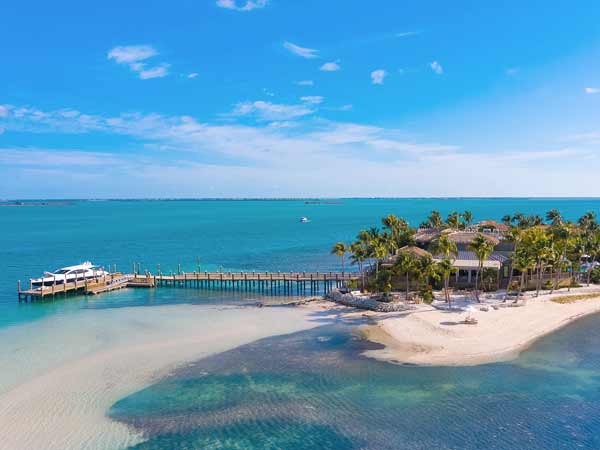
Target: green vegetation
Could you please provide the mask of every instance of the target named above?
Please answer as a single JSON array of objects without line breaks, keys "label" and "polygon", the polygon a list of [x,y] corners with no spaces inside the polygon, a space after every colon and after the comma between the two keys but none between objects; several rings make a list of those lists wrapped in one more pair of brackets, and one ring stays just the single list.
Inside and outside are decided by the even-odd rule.
[{"label": "green vegetation", "polygon": [[[500,282],[500,275],[496,269],[487,267],[485,263],[493,252],[498,240],[485,234],[490,232],[502,236],[503,253],[509,258],[508,291],[516,291],[518,298],[524,290],[535,289],[537,296],[543,288],[552,291],[560,287],[571,287],[584,282],[588,284],[600,282],[600,269],[585,270],[595,265],[600,253],[600,227],[593,212],[588,212],[575,222],[566,221],[557,209],[553,209],[544,216],[517,213],[503,216],[501,223],[486,221],[473,224],[473,214],[468,211],[461,213],[453,211],[444,220],[439,211],[432,211],[428,218],[420,224],[420,230],[410,227],[409,223],[401,217],[391,214],[381,220],[382,229],[375,227],[360,231],[355,241],[349,244],[338,242],[332,247],[332,252],[341,258],[342,270],[345,270],[345,255],[350,253],[350,261],[362,274],[360,284],[362,289],[386,293],[396,290],[404,290],[406,299],[411,299],[411,292],[424,301],[430,301],[433,287],[443,289],[445,300],[450,304],[450,279],[457,269],[454,264],[458,254],[457,244],[448,236],[461,235],[460,230],[472,233],[463,245],[476,255],[478,263],[474,281],[473,295],[479,302],[480,290],[491,291],[496,290]],[[434,235],[428,247],[429,253],[423,248],[415,247],[415,234],[429,228]],[[587,258],[588,264],[582,268],[581,263],[583,257]]]}]

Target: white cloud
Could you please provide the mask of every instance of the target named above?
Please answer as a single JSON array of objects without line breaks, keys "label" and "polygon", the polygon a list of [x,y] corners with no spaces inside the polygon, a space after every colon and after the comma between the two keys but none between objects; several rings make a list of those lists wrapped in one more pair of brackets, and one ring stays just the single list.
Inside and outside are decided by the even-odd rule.
[{"label": "white cloud", "polygon": [[309,59],[318,58],[318,50],[314,49],[307,48],[301,47],[297,45],[290,42],[286,41],[283,45],[287,50],[295,54],[304,58]]},{"label": "white cloud", "polygon": [[115,47],[109,51],[107,56],[109,60],[113,59],[120,64],[130,64],[145,60],[157,55],[158,53],[153,47],[146,45],[137,45],[133,46],[119,46]]},{"label": "white cloud", "polygon": [[353,105],[351,104],[348,104],[344,105],[340,106],[342,107],[337,108],[337,110],[342,111],[349,111],[353,109]]},{"label": "white cloud", "polygon": [[320,67],[321,72],[322,71],[325,71],[330,72],[342,70],[338,62],[328,62],[324,64]]},{"label": "white cloud", "polygon": [[196,78],[199,74],[195,72],[194,72],[187,74],[187,78],[191,79]]},{"label": "white cloud", "polygon": [[128,65],[131,70],[139,75],[139,78],[143,80],[162,77],[168,75],[169,64],[163,63],[157,66],[147,68],[145,61],[159,54],[153,47],[146,45],[137,45],[135,46],[117,46],[110,50],[107,55],[107,59],[113,60],[119,64]]},{"label": "white cloud", "polygon": [[239,11],[250,11],[256,9],[264,8],[268,4],[268,0],[246,0],[245,4],[242,0],[241,5],[238,5],[238,0],[217,0],[216,3],[217,6],[227,9]]},{"label": "white cloud", "polygon": [[590,94],[596,94],[600,93],[600,88],[594,87],[587,87],[584,89],[585,93]]},{"label": "white cloud", "polygon": [[320,104],[324,101],[324,97],[320,96],[304,96],[299,99],[303,102],[311,104]]},{"label": "white cloud", "polygon": [[430,63],[431,70],[432,69],[436,74],[440,75],[444,72],[442,67],[438,61],[434,61]]},{"label": "white cloud", "polygon": [[243,102],[236,105],[231,115],[236,116],[241,116],[254,115],[257,119],[265,121],[283,121],[301,117],[314,113],[314,110],[305,104],[297,105],[274,104],[274,103],[262,101],[257,101],[253,102]]},{"label": "white cloud", "polygon": [[303,80],[295,82],[296,85],[301,86],[312,86],[314,85],[314,81],[312,80]]},{"label": "white cloud", "polygon": [[139,77],[144,80],[147,79],[158,78],[165,77],[168,73],[169,64],[164,64],[148,69],[141,70],[139,73]]},{"label": "white cloud", "polygon": [[9,113],[9,107],[5,105],[0,105],[0,118],[4,117],[8,117]]},{"label": "white cloud", "polygon": [[379,69],[372,72],[371,73],[372,84],[381,85],[384,83],[384,78],[386,77],[387,73],[384,69]]}]

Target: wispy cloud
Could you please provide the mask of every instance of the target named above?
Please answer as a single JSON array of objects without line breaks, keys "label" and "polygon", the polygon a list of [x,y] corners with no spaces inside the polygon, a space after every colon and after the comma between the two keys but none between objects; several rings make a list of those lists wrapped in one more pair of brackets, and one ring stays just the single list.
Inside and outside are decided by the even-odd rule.
[{"label": "wispy cloud", "polygon": [[404,37],[408,37],[418,35],[422,33],[421,31],[409,31],[405,32],[400,32],[395,34],[395,37],[401,38]]},{"label": "wispy cloud", "polygon": [[311,59],[318,58],[318,50],[299,46],[290,42],[286,41],[283,45],[285,49],[296,55],[300,56],[307,59]]},{"label": "wispy cloud", "polygon": [[9,111],[9,110],[8,106],[2,105],[0,105],[0,117],[8,117]]},{"label": "wispy cloud", "polygon": [[323,71],[330,72],[342,70],[338,62],[327,62],[320,67],[320,70]]},{"label": "wispy cloud", "polygon": [[304,96],[300,98],[301,102],[312,104],[320,104],[324,101],[324,97],[320,96]]},{"label": "wispy cloud", "polygon": [[510,67],[512,68],[508,68],[505,70],[505,74],[508,76],[513,76],[518,74],[520,70],[518,67]]},{"label": "wispy cloud", "polygon": [[371,73],[372,84],[381,85],[384,83],[384,80],[387,74],[385,70],[381,69],[379,69],[372,72]]},{"label": "wispy cloud", "polygon": [[138,74],[140,79],[144,80],[149,79],[163,77],[168,75],[169,64],[163,63],[153,67],[148,67],[145,61],[159,54],[153,47],[146,45],[135,45],[133,46],[117,46],[110,50],[107,55],[107,59],[112,60],[119,64],[129,66],[130,70]]},{"label": "wispy cloud", "polygon": [[264,8],[268,4],[268,0],[248,0],[239,2],[236,0],[217,0],[216,5],[222,8],[238,11],[250,11],[256,9]]},{"label": "wispy cloud", "polygon": [[196,78],[199,74],[195,72],[194,72],[187,74],[187,78],[191,79]]},{"label": "wispy cloud", "polygon": [[110,153],[88,152],[77,150],[42,149],[34,148],[0,148],[0,163],[24,166],[45,166],[43,167],[72,165],[77,166],[93,166],[100,165],[113,164],[119,159]]},{"label": "wispy cloud", "polygon": [[[33,196],[43,190],[57,196],[75,192],[82,196],[112,195],[157,196],[182,196],[213,191],[215,196],[297,196],[308,195],[331,196],[434,195],[465,196],[476,190],[479,195],[561,195],[565,179],[578,189],[571,194],[597,192],[594,175],[599,167],[593,149],[568,148],[513,151],[468,152],[458,146],[445,143],[421,141],[396,129],[306,117],[302,120],[286,119],[251,125],[236,123],[203,123],[190,116],[169,116],[157,114],[126,113],[115,116],[92,115],[69,108],[42,110],[34,107],[12,106],[0,121],[1,128],[36,133],[79,133],[81,142],[85,142],[85,134],[98,132],[131,139],[136,148],[143,145],[144,153],[122,151],[111,153],[58,149],[0,149],[0,175],[9,173],[20,178],[20,183],[5,183],[0,177],[0,192],[5,198],[26,192]],[[247,102],[238,109],[242,117],[276,109],[278,117],[297,105],[275,105],[263,102]],[[456,173],[447,170],[451,167],[475,166],[482,169],[468,174],[468,183],[456,183]],[[94,179],[94,183],[82,183],[61,167],[80,164],[79,177]],[[490,181],[489,173],[505,173],[504,183]],[[329,177],[333,165],[344,173],[346,177]],[[289,161],[293,156],[296,170],[289,171]],[[421,182],[425,170],[429,176],[426,185]],[[381,183],[381,179],[395,179],[396,183]],[[298,106],[311,110],[307,105]]]},{"label": "wispy cloud", "polygon": [[443,74],[444,71],[442,66],[441,65],[438,61],[434,61],[430,63],[430,67],[435,73],[439,75]]},{"label": "wispy cloud", "polygon": [[296,85],[301,86],[312,86],[314,85],[314,81],[312,80],[303,80],[295,82]]},{"label": "wispy cloud", "polygon": [[253,102],[242,102],[237,104],[231,114],[233,116],[253,116],[262,121],[283,121],[297,118],[314,113],[314,109],[305,104],[294,105],[278,104],[262,101],[255,101]]},{"label": "wispy cloud", "polygon": [[165,77],[168,73],[169,64],[164,63],[158,66],[147,69],[143,69],[139,71],[139,77],[144,80],[148,79]]},{"label": "wispy cloud", "polygon": [[600,93],[600,88],[596,87],[586,87],[584,90],[586,94],[596,94]]}]

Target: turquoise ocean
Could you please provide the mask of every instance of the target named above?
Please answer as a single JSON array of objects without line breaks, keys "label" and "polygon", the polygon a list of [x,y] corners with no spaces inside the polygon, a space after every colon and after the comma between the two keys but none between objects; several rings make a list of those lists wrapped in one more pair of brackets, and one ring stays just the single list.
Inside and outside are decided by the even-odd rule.
[{"label": "turquoise ocean", "polygon": [[[106,414],[144,433],[149,438],[138,449],[322,449],[446,449],[517,448],[550,449],[600,449],[600,317],[591,315],[539,341],[515,361],[464,368],[430,368],[399,366],[363,358],[359,353],[374,345],[361,339],[353,327],[339,324],[267,339],[197,361],[173,373],[149,387],[118,401]],[[252,300],[252,294],[177,288],[123,291],[95,297],[69,297],[37,303],[18,303],[16,294],[17,280],[26,281],[48,270],[85,261],[129,271],[134,262],[153,272],[159,263],[163,272],[177,269],[194,270],[200,257],[201,270],[304,270],[325,271],[339,269],[339,259],[328,254],[334,241],[350,241],[362,227],[379,226],[381,217],[394,212],[417,226],[433,208],[445,215],[454,210],[470,210],[476,219],[500,219],[504,214],[517,212],[541,214],[555,207],[573,221],[589,210],[600,214],[600,199],[460,199],[372,199],[245,201],[70,201],[33,205],[0,207],[0,259],[4,264],[0,281],[0,328],[17,327],[57,315],[68,316],[82,309],[99,310],[129,306],[141,309],[162,304],[239,304]],[[309,223],[298,222],[302,215],[311,218]]]}]

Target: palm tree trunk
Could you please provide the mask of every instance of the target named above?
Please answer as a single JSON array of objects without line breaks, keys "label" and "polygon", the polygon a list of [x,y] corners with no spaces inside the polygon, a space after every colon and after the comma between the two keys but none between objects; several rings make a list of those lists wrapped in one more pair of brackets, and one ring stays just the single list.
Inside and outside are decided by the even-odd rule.
[{"label": "palm tree trunk", "polygon": [[406,272],[406,302],[408,302],[409,294],[409,272]]},{"label": "palm tree trunk", "polygon": [[552,294],[553,293],[555,288],[554,279],[554,266],[551,266],[550,271],[550,277],[549,279],[551,283],[551,290],[550,294]]},{"label": "palm tree trunk", "polygon": [[525,271],[522,271],[521,273],[518,291],[517,296],[514,302],[515,304],[519,300],[522,294],[522,291],[524,280]]},{"label": "palm tree trunk", "polygon": [[446,301],[448,304],[448,308],[451,309],[451,301],[449,293],[449,279],[450,275],[448,274],[446,275],[445,276],[444,283],[444,287],[445,291]]},{"label": "palm tree trunk", "polygon": [[[506,294],[503,300],[503,302],[506,302],[510,289],[511,283],[512,285],[514,267],[514,263],[511,259],[510,270],[510,271],[508,283],[506,290]],[[498,277],[499,279],[501,278],[499,277]],[[514,254],[513,257],[514,259]]]},{"label": "palm tree trunk", "polygon": [[342,273],[343,275],[345,271],[344,262],[345,264],[344,258],[344,254],[341,255],[342,269]]},{"label": "palm tree trunk", "polygon": [[481,261],[480,264],[476,273],[475,282],[475,297],[477,302],[480,303],[478,287],[479,287],[479,278],[481,270],[482,265]]},{"label": "palm tree trunk", "polygon": [[595,255],[592,259],[592,262],[587,273],[587,285],[589,288],[591,277],[591,272],[593,268],[596,261],[596,257]]},{"label": "palm tree trunk", "polygon": [[538,262],[537,267],[537,271],[536,290],[536,297],[539,297],[539,294],[541,286],[541,269],[542,265],[541,262]]}]

